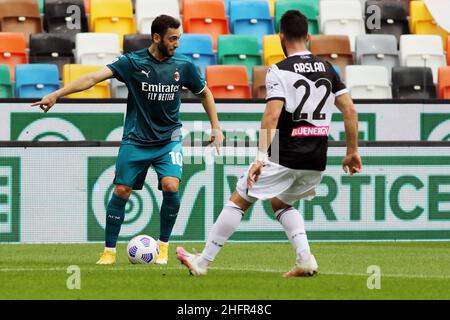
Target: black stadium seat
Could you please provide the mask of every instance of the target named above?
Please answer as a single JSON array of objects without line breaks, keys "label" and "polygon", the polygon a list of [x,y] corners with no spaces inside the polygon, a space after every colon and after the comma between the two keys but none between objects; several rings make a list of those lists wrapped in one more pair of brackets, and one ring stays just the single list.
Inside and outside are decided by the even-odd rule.
[{"label": "black stadium seat", "polygon": [[73,51],[74,43],[70,35],[62,34],[39,33],[30,35],[30,42],[29,63],[57,64],[60,76],[63,74],[63,65],[74,63],[74,56]]},{"label": "black stadium seat", "polygon": [[[49,33],[63,33],[72,35],[74,37],[76,33],[83,32],[89,32],[87,17],[86,16],[84,2],[83,0],[45,0],[44,11],[45,12],[44,19],[44,29]],[[71,10],[66,10],[71,6],[78,6],[80,13],[80,20],[78,21],[69,20],[74,12]],[[78,28],[72,28],[75,26],[74,22],[79,22]]]},{"label": "black stadium seat", "polygon": [[127,34],[129,35],[124,35],[124,39],[123,50],[124,53],[127,53],[143,49],[149,47],[151,43],[151,35],[149,34]]},{"label": "black stadium seat", "polygon": [[[392,34],[396,36],[398,42],[402,34],[409,34],[409,26],[407,18],[407,11],[403,2],[396,0],[368,0],[366,3],[366,32],[370,34]],[[380,29],[375,29],[370,27],[367,22],[367,19],[372,19],[371,14],[367,12],[368,7],[373,5],[378,6],[381,12],[381,16]]]},{"label": "black stadium seat", "polygon": [[431,68],[427,67],[394,67],[392,70],[392,94],[393,98],[408,99],[425,99],[436,98],[436,88],[433,82],[433,76]]}]

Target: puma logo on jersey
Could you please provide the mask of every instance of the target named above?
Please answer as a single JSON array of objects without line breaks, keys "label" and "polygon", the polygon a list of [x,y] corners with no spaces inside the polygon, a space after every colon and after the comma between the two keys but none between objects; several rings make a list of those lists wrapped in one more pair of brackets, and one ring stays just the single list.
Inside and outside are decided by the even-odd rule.
[{"label": "puma logo on jersey", "polygon": [[145,74],[148,79],[149,77],[150,71],[146,72],[143,70],[141,70],[141,73]]}]

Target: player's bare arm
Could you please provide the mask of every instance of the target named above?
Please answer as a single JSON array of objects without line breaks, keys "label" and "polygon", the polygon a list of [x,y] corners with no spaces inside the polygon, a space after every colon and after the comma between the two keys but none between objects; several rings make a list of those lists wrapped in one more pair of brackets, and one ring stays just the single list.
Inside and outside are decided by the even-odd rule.
[{"label": "player's bare arm", "polygon": [[75,80],[64,87],[44,97],[39,101],[32,104],[31,106],[39,106],[44,112],[48,112],[56,102],[57,99],[68,95],[74,93],[83,91],[90,88],[99,83],[105,80],[113,77],[113,72],[108,68],[106,67],[98,71],[84,75]]},{"label": "player's bare arm", "polygon": [[201,92],[199,96],[200,96],[201,102],[210,120],[211,126],[211,136],[210,141],[214,144],[216,148],[218,153],[220,153],[220,147],[223,142],[223,134],[220,125],[213,96],[211,92],[208,87],[204,87],[206,88]]},{"label": "player's bare arm", "polygon": [[251,188],[252,184],[257,181],[260,174],[263,165],[263,161],[267,158],[268,149],[272,142],[275,134],[279,119],[280,115],[284,105],[284,101],[280,100],[270,100],[267,104],[261,123],[261,132],[259,141],[258,154],[256,160],[253,164],[249,171],[247,179],[247,187]]},{"label": "player's bare arm", "polygon": [[344,120],[346,139],[347,151],[346,156],[343,161],[343,169],[346,173],[349,172],[351,176],[355,173],[359,173],[362,169],[362,161],[358,151],[358,116],[352,100],[349,94],[345,93],[337,97],[335,103],[338,109],[342,112]]}]

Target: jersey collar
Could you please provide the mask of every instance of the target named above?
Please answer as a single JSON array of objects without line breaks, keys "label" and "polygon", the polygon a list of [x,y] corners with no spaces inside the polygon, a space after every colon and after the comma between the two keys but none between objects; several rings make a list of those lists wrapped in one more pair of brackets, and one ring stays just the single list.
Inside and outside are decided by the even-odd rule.
[{"label": "jersey collar", "polygon": [[297,55],[311,55],[311,52],[307,50],[305,51],[303,51],[297,52],[293,54],[289,55],[289,57]]}]

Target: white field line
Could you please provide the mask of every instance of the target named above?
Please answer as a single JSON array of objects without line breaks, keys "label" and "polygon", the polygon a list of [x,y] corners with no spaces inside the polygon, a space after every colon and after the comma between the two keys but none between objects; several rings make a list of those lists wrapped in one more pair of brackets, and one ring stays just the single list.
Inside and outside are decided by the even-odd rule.
[{"label": "white field line", "polygon": [[[182,266],[178,267],[135,267],[132,266],[128,267],[102,267],[80,267],[81,272],[95,272],[102,271],[100,272],[118,271],[137,271],[150,270],[152,269],[160,271],[169,270],[181,270],[186,269]],[[56,267],[54,268],[0,268],[0,273],[35,272],[66,272],[68,268],[62,267]],[[396,278],[423,279],[450,279],[450,275],[435,275],[413,274],[385,274],[381,273],[381,277]],[[250,272],[273,273],[278,273],[282,274],[288,270],[265,269],[251,268],[241,268],[219,267],[211,267],[210,270],[228,271],[237,272]],[[348,276],[353,276],[368,277],[369,273],[327,272],[319,272],[319,275]]]}]

